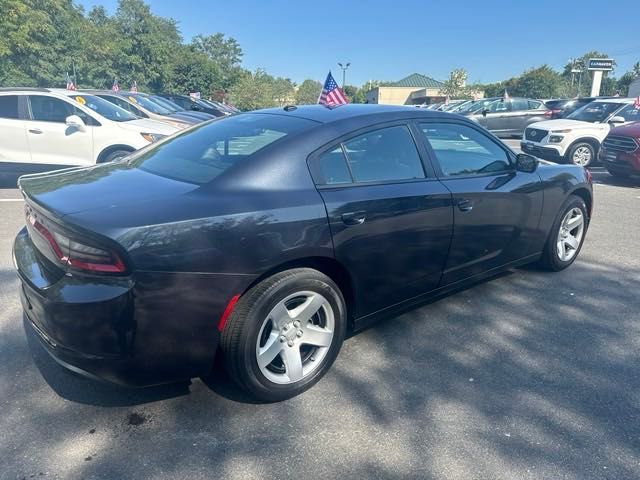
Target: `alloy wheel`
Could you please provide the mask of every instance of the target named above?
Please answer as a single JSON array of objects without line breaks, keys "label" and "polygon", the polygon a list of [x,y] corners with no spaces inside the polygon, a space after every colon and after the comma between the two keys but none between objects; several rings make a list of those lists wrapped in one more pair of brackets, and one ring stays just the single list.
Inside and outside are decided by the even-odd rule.
[{"label": "alloy wheel", "polygon": [[572,157],[573,163],[577,165],[586,166],[590,164],[592,157],[592,153],[590,148],[585,146],[579,146],[574,152]]},{"label": "alloy wheel", "polygon": [[261,373],[269,380],[278,384],[289,384],[297,382],[311,375],[322,363],[333,341],[335,325],[334,312],[328,300],[320,293],[308,291],[301,291],[289,295],[274,306],[262,324],[256,343],[256,359]]},{"label": "alloy wheel", "polygon": [[580,208],[572,208],[565,215],[560,225],[560,229],[557,242],[557,250],[558,258],[564,262],[570,261],[576,254],[581,243],[584,232],[585,220],[583,212]]}]

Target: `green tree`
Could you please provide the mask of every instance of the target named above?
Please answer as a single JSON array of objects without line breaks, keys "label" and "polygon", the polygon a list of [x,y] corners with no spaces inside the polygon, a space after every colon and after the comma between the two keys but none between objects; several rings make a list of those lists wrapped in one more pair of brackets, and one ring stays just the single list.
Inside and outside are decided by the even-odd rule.
[{"label": "green tree", "polygon": [[562,89],[564,81],[562,77],[548,65],[543,66],[525,71],[518,79],[517,84],[511,93],[513,95],[534,98],[552,98],[557,97]]},{"label": "green tree", "polygon": [[258,69],[254,72],[244,72],[239,81],[231,87],[229,97],[232,104],[243,110],[252,110],[276,106],[279,104],[274,87],[276,79],[267,73],[262,69]]},{"label": "green tree", "polygon": [[322,84],[318,81],[310,79],[306,79],[301,83],[296,92],[295,96],[295,100],[296,104],[300,105],[311,104],[316,104],[319,96],[322,89]]},{"label": "green tree", "polygon": [[194,37],[191,44],[195,50],[204,54],[216,67],[220,73],[220,83],[219,88],[226,90],[238,80],[242,71],[240,65],[243,55],[242,49],[237,41],[233,37],[225,38],[224,33],[214,33],[216,34],[206,36],[202,35],[198,35]]},{"label": "green tree", "polygon": [[177,57],[172,67],[170,78],[167,87],[168,90],[179,94],[184,94],[192,92],[200,92],[206,96],[211,95],[222,86],[221,75],[218,65],[210,61],[207,56],[200,52],[195,50],[192,46],[180,45]]},{"label": "green tree", "polygon": [[467,96],[466,81],[468,77],[467,71],[461,68],[459,69],[454,69],[450,74],[448,79],[443,82],[443,86],[440,90],[440,94],[454,98],[461,98]]},{"label": "green tree", "polygon": [[[590,51],[575,59],[567,63],[564,68],[562,75],[569,85],[572,92],[569,96],[587,96],[590,94],[593,77],[593,72],[588,70],[587,70],[589,58],[609,58],[608,54],[596,51]],[[572,69],[581,70],[581,73],[571,73]],[[603,79],[609,76],[609,72],[605,72]]]}]

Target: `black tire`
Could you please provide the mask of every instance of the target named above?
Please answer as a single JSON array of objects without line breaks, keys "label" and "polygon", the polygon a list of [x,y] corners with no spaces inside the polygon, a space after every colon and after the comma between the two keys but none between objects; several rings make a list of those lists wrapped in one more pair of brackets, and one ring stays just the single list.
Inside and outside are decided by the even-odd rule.
[{"label": "black tire", "polygon": [[[566,162],[572,164],[578,164],[587,167],[593,166],[596,162],[596,150],[593,145],[587,142],[579,142],[572,146],[568,153],[566,158]],[[590,155],[589,160],[585,163],[575,163],[574,158],[575,152],[582,148],[583,149],[588,149]]]},{"label": "black tire", "polygon": [[130,154],[131,152],[132,151],[118,149],[120,150],[115,150],[111,152],[107,155],[102,158],[98,163],[105,163],[113,161],[118,160]]},{"label": "black tire", "polygon": [[[260,282],[244,294],[236,304],[222,332],[220,343],[226,369],[230,377],[246,392],[253,398],[263,401],[272,402],[281,401],[297,395],[312,387],[328,371],[338,354],[346,333],[346,309],[343,297],[338,287],[329,277],[318,271],[308,268],[296,268],[276,274]],[[307,376],[296,382],[287,384],[280,384],[270,381],[263,373],[257,363],[256,344],[263,323],[273,308],[286,297],[300,291],[309,291],[319,293],[329,302],[334,315],[334,332],[332,341],[319,366]]]},{"label": "black tire", "polygon": [[[551,271],[560,271],[566,269],[575,261],[579,254],[585,239],[589,223],[589,219],[587,209],[583,199],[575,195],[570,195],[565,202],[559,212],[552,226],[544,248],[543,253],[539,261],[540,266],[546,270]],[[566,262],[559,257],[556,245],[560,234],[560,226],[563,219],[568,212],[574,208],[579,208],[582,212],[585,221],[584,230],[580,243],[574,256]]]}]

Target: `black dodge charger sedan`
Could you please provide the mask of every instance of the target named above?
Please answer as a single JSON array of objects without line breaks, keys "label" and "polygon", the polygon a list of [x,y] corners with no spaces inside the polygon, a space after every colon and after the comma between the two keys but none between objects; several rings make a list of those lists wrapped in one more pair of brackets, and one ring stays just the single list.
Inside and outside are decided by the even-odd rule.
[{"label": "black dodge charger sedan", "polygon": [[59,364],[86,375],[136,387],[205,375],[211,370],[217,351],[233,379],[252,396],[269,402],[289,398],[312,386],[327,372],[337,355],[347,331],[355,331],[376,320],[517,265],[538,262],[550,270],[563,270],[576,259],[586,234],[593,202],[590,174],[583,167],[542,163],[527,155],[517,155],[487,131],[461,116],[405,107],[351,105],[330,109],[320,106],[289,107],[252,112],[197,125],[113,163],[22,177],[18,183],[24,196],[26,225],[15,238],[14,259],[21,281],[21,297],[28,325]]}]

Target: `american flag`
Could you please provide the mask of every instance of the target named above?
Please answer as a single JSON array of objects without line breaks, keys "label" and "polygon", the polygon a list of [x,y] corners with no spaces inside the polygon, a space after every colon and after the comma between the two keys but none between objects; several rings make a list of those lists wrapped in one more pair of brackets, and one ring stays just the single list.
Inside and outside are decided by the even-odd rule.
[{"label": "american flag", "polygon": [[135,93],[139,92],[138,91],[137,85],[137,81],[134,80],[131,86],[130,91],[130,92]]},{"label": "american flag", "polygon": [[329,72],[318,100],[318,104],[324,105],[329,107],[341,105],[349,103],[347,98],[337,84],[330,71]]},{"label": "american flag", "polygon": [[640,96],[637,96],[633,104],[635,109],[640,109]]},{"label": "american flag", "polygon": [[67,72],[66,89],[69,90],[76,90],[76,87],[73,81]]},{"label": "american flag", "polygon": [[115,78],[112,87],[112,91],[116,92],[120,91],[119,83],[118,82]]}]

